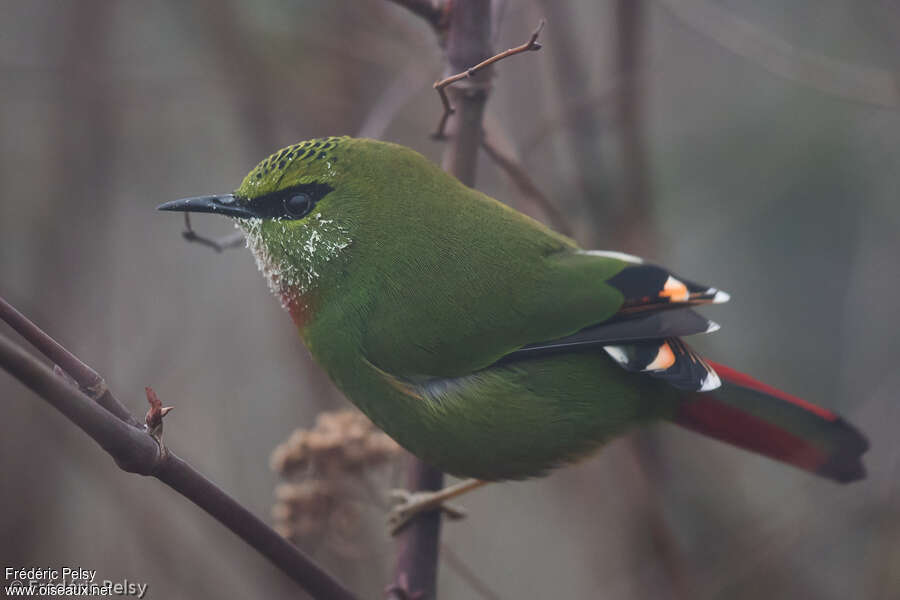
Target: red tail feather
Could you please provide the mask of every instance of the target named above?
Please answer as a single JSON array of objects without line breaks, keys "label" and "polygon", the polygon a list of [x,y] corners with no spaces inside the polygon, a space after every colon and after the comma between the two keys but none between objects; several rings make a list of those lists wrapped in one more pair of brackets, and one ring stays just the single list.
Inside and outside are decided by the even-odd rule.
[{"label": "red tail feather", "polygon": [[779,398],[816,414],[827,420],[833,421],[839,418],[837,415],[826,409],[784,392],[761,382],[745,374],[735,370],[725,365],[711,361],[707,361],[716,371],[723,380],[745,387],[755,390],[767,395]]},{"label": "red tail feather", "polygon": [[722,380],[722,386],[713,392],[692,394],[681,406],[673,421],[685,427],[723,441],[841,482],[852,481],[864,477],[865,471],[859,457],[868,449],[868,442],[855,428],[832,412],[769,386],[728,367],[710,362]]}]

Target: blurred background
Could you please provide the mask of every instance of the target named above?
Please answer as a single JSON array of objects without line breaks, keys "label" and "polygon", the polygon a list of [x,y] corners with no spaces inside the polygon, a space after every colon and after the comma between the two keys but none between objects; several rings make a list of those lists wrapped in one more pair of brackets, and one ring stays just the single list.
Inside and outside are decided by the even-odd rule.
[{"label": "blurred background", "polygon": [[[499,63],[485,122],[494,147],[516,160],[584,245],[644,254],[686,276],[730,291],[733,301],[704,311],[724,329],[693,343],[710,356],[846,415],[871,437],[867,480],[843,487],[666,425],[616,442],[588,460],[535,481],[490,486],[462,499],[470,517],[444,526],[440,598],[900,598],[900,560],[898,355],[900,227],[900,4],[894,0],[740,1],[690,0],[502,2],[496,49],[522,44],[541,17],[547,17],[543,50]],[[317,135],[362,134],[407,144],[439,162],[443,144],[428,138],[442,110],[431,85],[443,73],[442,53],[429,26],[402,8],[385,0],[0,1],[0,293],[106,377],[112,389],[137,415],[145,413],[144,385],[177,409],[166,421],[167,444],[256,513],[269,519],[279,478],[268,466],[271,451],[299,427],[312,428],[318,413],[350,406],[317,369],[245,249],[217,253],[182,241],[180,217],[153,211],[164,200],[233,190],[251,167],[277,148]],[[0,373],[4,433],[0,439],[0,565],[20,568],[74,566],[98,570],[98,578],[149,583],[149,598],[303,597],[286,577],[186,500],[154,480],[123,474],[93,442],[5,373]],[[361,507],[337,546],[324,529],[300,543],[364,598],[379,598],[392,569],[394,546],[381,527],[384,511],[372,502]],[[477,185],[489,194],[546,221],[546,211],[482,152]],[[233,232],[222,219],[198,217],[193,226],[208,236]],[[367,479],[378,490],[393,485],[390,466]]]}]

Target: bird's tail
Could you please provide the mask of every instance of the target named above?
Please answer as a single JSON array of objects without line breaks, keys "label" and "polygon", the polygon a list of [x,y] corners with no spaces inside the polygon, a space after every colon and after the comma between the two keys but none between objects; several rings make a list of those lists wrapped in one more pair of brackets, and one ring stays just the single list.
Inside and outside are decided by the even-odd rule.
[{"label": "bird's tail", "polygon": [[771,387],[726,366],[709,362],[721,378],[722,386],[712,392],[693,392],[687,401],[683,402],[673,420],[677,424],[728,443],[792,465],[842,483],[858,480],[866,476],[861,457],[869,447],[868,441],[857,429],[834,413]]}]

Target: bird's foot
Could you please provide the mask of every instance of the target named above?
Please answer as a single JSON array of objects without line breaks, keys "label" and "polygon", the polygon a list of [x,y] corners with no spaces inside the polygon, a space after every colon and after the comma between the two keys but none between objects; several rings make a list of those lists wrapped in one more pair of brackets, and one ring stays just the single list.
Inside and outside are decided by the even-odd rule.
[{"label": "bird's foot", "polygon": [[434,492],[410,492],[404,489],[396,489],[389,492],[390,499],[397,504],[390,512],[387,519],[390,535],[395,535],[415,517],[421,513],[433,510],[440,510],[448,517],[454,520],[463,519],[466,515],[465,510],[460,507],[445,503],[446,494],[444,489]]}]

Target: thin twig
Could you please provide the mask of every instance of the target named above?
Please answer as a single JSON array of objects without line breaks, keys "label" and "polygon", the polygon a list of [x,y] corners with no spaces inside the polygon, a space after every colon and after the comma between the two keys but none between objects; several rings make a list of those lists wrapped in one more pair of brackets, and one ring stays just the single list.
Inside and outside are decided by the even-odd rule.
[{"label": "thin twig", "polygon": [[191,225],[189,213],[185,211],[184,215],[185,231],[182,232],[182,237],[187,241],[209,247],[220,253],[227,249],[242,246],[245,239],[243,234],[238,232],[216,239],[201,236],[194,231]]},{"label": "thin twig", "polygon": [[542,192],[528,173],[527,169],[522,165],[516,157],[506,153],[494,141],[487,130],[482,139],[482,147],[486,153],[497,165],[500,169],[504,171],[523,194],[535,204],[544,215],[553,229],[568,236],[572,236],[572,230],[568,222],[562,214]]},{"label": "thin twig", "polygon": [[433,139],[446,139],[445,129],[449,117],[456,112],[444,89],[450,85],[464,79],[470,78],[491,65],[506,58],[529,51],[536,51],[541,49],[542,45],[536,41],[546,23],[542,18],[537,27],[531,35],[528,41],[523,44],[496,54],[472,67],[460,72],[435,82],[433,86],[438,93],[444,109],[437,128],[433,135]]},{"label": "thin twig", "polygon": [[[99,444],[124,471],[155,477],[199,506],[272,562],[315,598],[353,600],[353,594],[281,536],[191,466],[161,445],[144,426],[135,426],[138,420],[129,414],[129,419],[123,420],[82,392],[22,348],[0,334],[0,366],[54,407]],[[0,298],[3,318],[16,328],[30,329],[27,337],[41,341],[40,350],[53,360],[62,357],[62,362],[88,366],[58,343],[48,344],[53,339],[25,318],[30,327],[24,328],[21,314]]]}]

